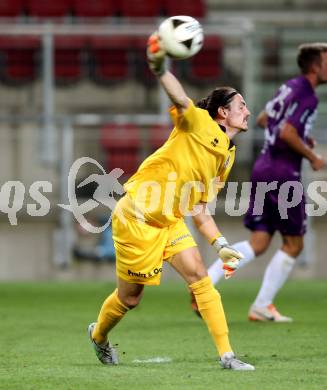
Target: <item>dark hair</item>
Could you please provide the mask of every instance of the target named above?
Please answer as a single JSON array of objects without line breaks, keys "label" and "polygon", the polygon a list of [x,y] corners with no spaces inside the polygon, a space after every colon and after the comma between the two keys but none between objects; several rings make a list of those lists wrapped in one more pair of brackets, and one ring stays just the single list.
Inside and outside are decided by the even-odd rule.
[{"label": "dark hair", "polygon": [[207,110],[212,118],[215,119],[217,115],[217,111],[219,107],[227,107],[232,100],[232,99],[239,92],[233,88],[228,86],[223,86],[225,87],[220,87],[213,90],[211,94],[197,102],[196,105],[198,107]]},{"label": "dark hair", "polygon": [[312,64],[317,63],[315,64],[320,64],[321,58],[321,53],[327,52],[327,43],[322,43],[316,42],[318,43],[308,43],[300,45],[298,49],[297,62],[299,67],[304,74],[308,73]]}]

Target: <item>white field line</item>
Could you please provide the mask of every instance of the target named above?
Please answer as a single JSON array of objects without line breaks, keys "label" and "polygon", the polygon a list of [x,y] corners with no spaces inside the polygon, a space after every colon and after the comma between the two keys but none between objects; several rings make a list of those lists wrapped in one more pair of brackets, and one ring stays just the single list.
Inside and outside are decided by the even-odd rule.
[{"label": "white field line", "polygon": [[168,357],[152,357],[154,358],[144,359],[137,359],[133,360],[133,363],[168,363],[172,361],[172,359]]}]

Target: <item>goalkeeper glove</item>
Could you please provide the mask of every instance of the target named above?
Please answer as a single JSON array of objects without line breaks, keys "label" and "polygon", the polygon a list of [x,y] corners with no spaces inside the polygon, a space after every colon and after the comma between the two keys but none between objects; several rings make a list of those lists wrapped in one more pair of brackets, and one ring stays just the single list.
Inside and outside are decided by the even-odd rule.
[{"label": "goalkeeper glove", "polygon": [[239,260],[243,258],[243,254],[230,246],[225,238],[226,237],[221,236],[214,240],[212,244],[217,251],[219,256],[223,262],[223,268],[225,272],[225,279],[229,279],[234,273],[237,269],[239,264]]},{"label": "goalkeeper glove", "polygon": [[166,54],[164,50],[160,44],[160,39],[156,31],[148,38],[147,49],[147,60],[152,73],[158,77],[162,76],[166,72],[165,55]]}]

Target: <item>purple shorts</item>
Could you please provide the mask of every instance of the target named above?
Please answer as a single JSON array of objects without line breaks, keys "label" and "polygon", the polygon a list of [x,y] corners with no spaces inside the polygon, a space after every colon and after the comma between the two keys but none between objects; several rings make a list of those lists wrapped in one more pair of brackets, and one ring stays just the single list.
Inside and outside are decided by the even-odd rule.
[{"label": "purple shorts", "polygon": [[258,197],[255,205],[255,199],[257,184],[256,182],[252,182],[252,186],[249,207],[244,219],[244,225],[252,231],[265,231],[272,235],[278,230],[282,235],[299,236],[303,236],[306,230],[305,198],[303,194],[301,200],[295,207],[289,207],[280,200],[278,205],[278,199],[279,189],[282,182],[278,183],[278,189],[267,192],[264,199],[263,207],[258,207]]}]

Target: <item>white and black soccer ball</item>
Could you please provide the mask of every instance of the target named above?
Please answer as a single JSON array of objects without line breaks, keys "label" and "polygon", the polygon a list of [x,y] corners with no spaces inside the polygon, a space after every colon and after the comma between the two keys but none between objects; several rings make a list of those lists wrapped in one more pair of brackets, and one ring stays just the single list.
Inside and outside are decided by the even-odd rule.
[{"label": "white and black soccer ball", "polygon": [[202,47],[204,39],[202,25],[193,17],[181,15],[183,16],[173,16],[166,19],[161,23],[158,29],[158,34],[164,49],[169,57],[176,59],[187,59],[199,52]]}]

